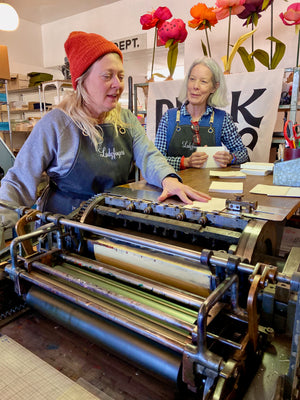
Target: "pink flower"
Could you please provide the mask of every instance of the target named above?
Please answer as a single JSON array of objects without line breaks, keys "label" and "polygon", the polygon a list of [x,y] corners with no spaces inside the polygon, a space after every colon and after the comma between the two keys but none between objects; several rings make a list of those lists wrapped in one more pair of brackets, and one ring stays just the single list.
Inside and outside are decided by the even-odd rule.
[{"label": "pink flower", "polygon": [[155,10],[154,10],[150,13],[145,14],[140,17],[140,21],[143,30],[148,30],[156,26],[159,28],[163,23],[163,22],[172,17],[172,13],[170,11],[168,7],[159,7]]},{"label": "pink flower", "polygon": [[172,14],[168,7],[158,7],[155,12],[154,15],[155,18],[159,18],[161,21],[165,21],[171,18],[172,16]]},{"label": "pink flower", "polygon": [[300,3],[298,2],[299,3],[294,3],[292,4],[288,7],[286,12],[279,15],[282,20],[284,24],[290,26],[295,25],[295,30],[298,35],[297,55],[296,62],[296,67],[300,66],[299,65],[300,44]]},{"label": "pink flower", "polygon": [[214,11],[216,14],[218,20],[224,19],[230,15],[235,15],[239,14],[243,11],[245,7],[242,5],[244,4],[246,0],[217,0],[215,6],[216,4],[216,8]]},{"label": "pink flower", "polygon": [[288,7],[286,12],[279,15],[285,25],[299,25],[300,23],[300,4],[299,2],[297,3],[292,4]]},{"label": "pink flower", "polygon": [[173,39],[173,43],[176,42],[180,42],[180,43],[184,42],[186,38],[188,33],[186,29],[185,24],[182,19],[173,19],[171,22],[165,21],[161,26],[158,31],[158,35],[162,43],[162,44],[166,44],[170,39]]}]

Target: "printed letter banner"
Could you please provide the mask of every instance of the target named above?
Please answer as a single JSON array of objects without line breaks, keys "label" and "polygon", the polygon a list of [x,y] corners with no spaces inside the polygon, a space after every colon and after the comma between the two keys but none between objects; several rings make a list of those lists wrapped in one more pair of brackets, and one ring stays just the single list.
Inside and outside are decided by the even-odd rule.
[{"label": "printed letter banner", "polygon": [[[229,105],[224,109],[231,114],[249,154],[251,161],[262,162],[269,162],[269,156],[274,128],[276,122],[281,93],[284,69],[278,69],[276,70],[271,70],[233,74],[225,75],[228,94]],[[162,115],[166,112],[168,108],[177,107],[180,105],[177,98],[183,82],[182,80],[172,81],[150,82],[147,113],[147,134],[150,139],[154,141],[157,128]]]}]

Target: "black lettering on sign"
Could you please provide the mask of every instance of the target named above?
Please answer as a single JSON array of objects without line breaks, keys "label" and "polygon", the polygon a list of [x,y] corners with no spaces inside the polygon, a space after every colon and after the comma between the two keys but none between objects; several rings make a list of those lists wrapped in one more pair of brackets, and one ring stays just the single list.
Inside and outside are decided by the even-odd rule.
[{"label": "black lettering on sign", "polygon": [[247,109],[246,107],[248,106],[259,98],[266,91],[266,87],[261,89],[254,89],[252,96],[245,102],[243,104],[239,105],[239,99],[242,91],[232,92],[232,96],[231,113],[234,122],[238,122],[238,111],[240,111],[244,118],[246,122],[253,126],[258,127],[260,126],[261,121],[264,117],[256,117],[251,114]]},{"label": "black lettering on sign", "polygon": [[[170,100],[166,99],[158,99],[160,100],[156,100],[156,133],[163,114],[163,107],[164,105],[168,107],[168,109],[173,108],[175,108],[174,107],[173,103]],[[181,107],[182,103],[176,97],[176,108]]]},{"label": "black lettering on sign", "polygon": [[251,142],[246,146],[253,151],[258,141],[258,136],[257,131],[253,128],[259,128],[262,120],[264,116],[258,117],[253,116],[247,108],[248,106],[255,101],[260,97],[261,97],[266,90],[266,88],[262,88],[260,89],[254,89],[252,94],[248,100],[243,103],[244,104],[239,105],[239,101],[241,93],[241,91],[232,92],[231,115],[234,121],[234,122],[238,122],[238,112],[241,112],[246,122],[250,125],[241,130],[239,133],[242,136],[248,133],[252,138]]},{"label": "black lettering on sign", "polygon": [[135,38],[121,40],[117,42],[114,42],[114,43],[121,51],[125,51],[127,50],[139,48],[138,37],[133,37]]},{"label": "black lettering on sign", "polygon": [[138,38],[134,38],[132,39],[133,45],[134,48],[138,48],[139,46],[138,42],[137,44]]},{"label": "black lettering on sign", "polygon": [[239,135],[240,133],[241,137],[246,134],[250,134],[252,136],[252,140],[251,141],[246,147],[253,151],[258,141],[258,135],[255,129],[251,127],[247,126],[249,127],[246,127],[240,131],[239,130]]},{"label": "black lettering on sign", "polygon": [[174,108],[174,107],[173,103],[170,100],[166,99],[158,99],[160,100],[156,100],[156,128],[155,132],[157,132],[158,126],[163,114],[163,106],[165,105],[169,108],[167,109]]}]

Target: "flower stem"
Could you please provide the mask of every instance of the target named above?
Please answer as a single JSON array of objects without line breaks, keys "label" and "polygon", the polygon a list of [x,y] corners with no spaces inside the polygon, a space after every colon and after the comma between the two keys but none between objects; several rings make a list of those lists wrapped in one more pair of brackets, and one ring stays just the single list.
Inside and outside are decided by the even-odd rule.
[{"label": "flower stem", "polygon": [[299,29],[298,36],[298,43],[297,52],[296,67],[300,66],[299,65],[299,55],[300,39],[300,31]]},{"label": "flower stem", "polygon": [[211,57],[211,53],[209,41],[208,37],[207,28],[205,28],[206,39],[208,48],[208,53],[210,58]]},{"label": "flower stem", "polygon": [[154,40],[153,47],[152,61],[151,70],[151,74],[150,79],[152,79],[153,75],[154,62],[155,54],[156,45],[157,37],[157,26],[155,26]]},{"label": "flower stem", "polygon": [[[252,52],[253,54],[254,50],[254,35],[252,35],[251,38]],[[254,30],[254,25],[252,21],[252,30]],[[252,57],[253,59],[253,56]]]},{"label": "flower stem", "polygon": [[[273,55],[273,43],[271,39],[270,44],[270,66],[272,65]],[[271,5],[271,37],[273,37],[273,2]]]},{"label": "flower stem", "polygon": [[229,50],[230,38],[231,22],[231,13],[232,7],[229,7],[229,18],[228,33],[227,48],[227,64],[229,60]]}]

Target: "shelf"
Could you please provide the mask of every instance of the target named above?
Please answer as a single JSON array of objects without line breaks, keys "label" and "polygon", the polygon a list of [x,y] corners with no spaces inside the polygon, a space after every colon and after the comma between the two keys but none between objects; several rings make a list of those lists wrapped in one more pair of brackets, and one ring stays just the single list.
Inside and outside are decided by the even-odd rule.
[{"label": "shelf", "polygon": [[[291,105],[279,105],[279,106],[278,110],[281,111],[290,111],[291,107]],[[298,109],[296,110],[300,110],[300,104],[297,104],[296,108]]]},{"label": "shelf", "polygon": [[[11,131],[13,135],[14,134],[18,134],[23,133],[21,134],[25,133],[27,134],[31,133],[31,132],[33,128],[32,126],[32,129],[28,130],[29,131],[23,130],[13,130]],[[10,131],[8,130],[0,130],[0,132],[2,132],[6,134],[10,133]]]},{"label": "shelf", "polygon": [[[8,90],[8,93],[13,94],[18,94],[33,93],[38,92],[41,87],[45,90],[53,90],[54,88],[50,86],[58,87],[56,86],[63,87],[72,87],[72,81],[70,80],[56,80],[54,81],[46,81],[36,86],[31,87],[27,87],[16,89]],[[0,93],[5,93],[5,89],[0,89]]]},{"label": "shelf", "polygon": [[[18,89],[8,90],[8,93],[11,94],[19,94],[30,93],[34,93],[39,91],[39,87],[37,86],[33,86],[35,87],[27,87]],[[5,93],[5,90],[0,90],[0,93]]]},{"label": "shelf", "polygon": [[41,83],[41,85],[42,89],[46,89],[48,87],[49,90],[50,86],[54,86],[55,88],[68,87],[72,87],[72,81],[70,80],[55,80],[51,81],[46,81]]},{"label": "shelf", "polygon": [[[40,109],[28,110],[30,109],[25,109],[11,110],[10,108],[10,114],[14,114],[27,113],[39,113],[41,112]],[[0,110],[1,115],[2,113],[6,113],[9,111],[5,110]]]}]

